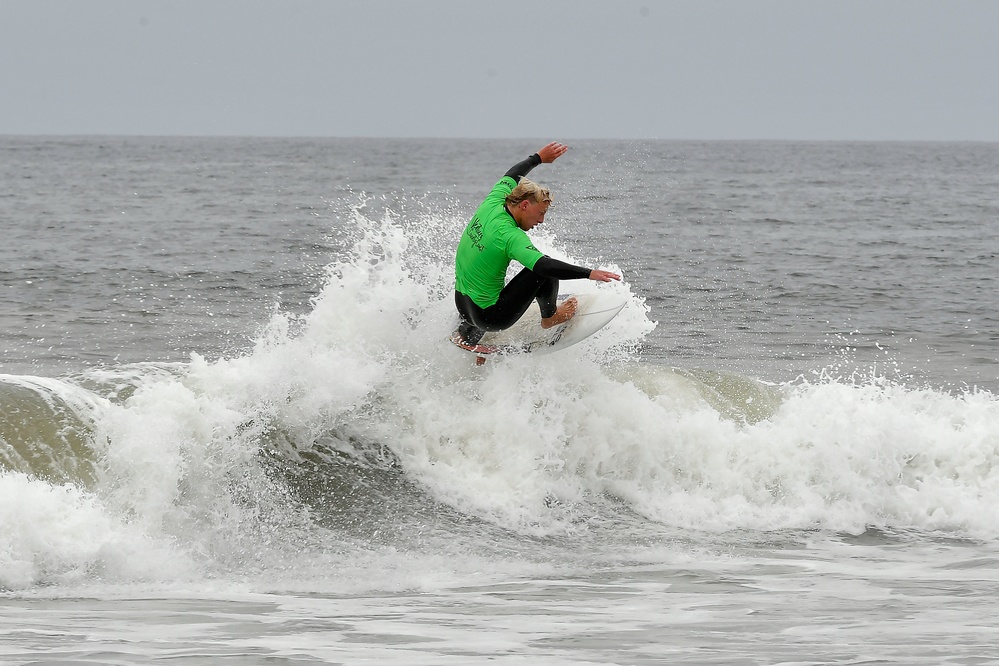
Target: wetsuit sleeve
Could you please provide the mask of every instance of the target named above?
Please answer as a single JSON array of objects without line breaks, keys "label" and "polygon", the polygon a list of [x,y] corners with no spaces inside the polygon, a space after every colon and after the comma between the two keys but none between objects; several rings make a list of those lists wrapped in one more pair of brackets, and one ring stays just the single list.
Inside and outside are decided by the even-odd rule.
[{"label": "wetsuit sleeve", "polygon": [[590,269],[569,264],[545,255],[537,260],[532,269],[536,273],[542,276],[557,279],[579,279],[588,278],[590,274]]},{"label": "wetsuit sleeve", "polygon": [[505,176],[513,178],[517,183],[535,167],[542,163],[541,157],[536,152],[530,156],[512,167],[506,172]]},{"label": "wetsuit sleeve", "polygon": [[505,245],[506,256],[517,261],[526,267],[532,269],[536,264],[544,255],[534,247],[533,243],[526,233],[512,225],[507,228],[508,235]]}]

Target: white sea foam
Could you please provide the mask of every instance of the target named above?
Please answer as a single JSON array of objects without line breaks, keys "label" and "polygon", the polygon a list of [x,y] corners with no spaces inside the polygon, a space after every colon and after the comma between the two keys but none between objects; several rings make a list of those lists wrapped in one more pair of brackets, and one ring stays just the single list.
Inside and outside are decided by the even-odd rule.
[{"label": "white sea foam", "polygon": [[[592,340],[552,356],[512,356],[475,367],[473,357],[445,342],[455,320],[451,295],[453,273],[446,262],[427,254],[426,234],[454,234],[456,219],[367,219],[360,208],[353,213],[360,237],[352,251],[329,265],[327,283],[305,316],[276,312],[250,352],[212,362],[195,355],[188,365],[142,372],[131,366],[120,370],[134,389],[91,401],[98,476],[94,488],[59,485],[17,474],[0,476],[6,587],[75,577],[102,567],[125,577],[159,571],[188,575],[194,563],[260,570],[287,568],[310,553],[293,578],[322,560],[326,571],[335,568],[337,544],[262,467],[276,431],[302,456],[335,431],[342,447],[380,446],[390,450],[410,483],[457,511],[526,535],[583,531],[623,506],[657,527],[699,531],[811,529],[858,533],[871,526],[975,536],[999,534],[999,521],[992,510],[999,499],[999,403],[991,393],[950,394],[871,380],[861,384],[827,381],[774,387],[745,378],[642,364],[630,352],[653,327],[645,304],[627,285],[565,284],[564,289],[613,289],[630,299],[623,313]],[[105,368],[82,380],[109,387],[115,383]],[[558,254],[557,240],[543,235],[539,246]]]},{"label": "white sea foam", "polygon": [[547,523],[554,515],[548,508],[553,498],[568,504],[606,496],[622,499],[646,517],[668,525],[697,530],[819,529],[859,533],[870,527],[948,531],[963,534],[999,535],[999,520],[989,508],[999,499],[999,472],[994,468],[999,452],[999,402],[988,392],[957,395],[885,385],[804,384],[780,388],[783,399],[769,417],[752,423],[730,417],[706,399],[710,387],[670,369],[659,369],[656,391],[651,394],[630,380],[609,377],[602,368],[577,359],[526,360],[489,368],[485,377],[439,387],[402,423],[387,424],[409,468],[452,505],[476,508],[499,521],[518,526]]},{"label": "white sea foam", "polygon": [[196,566],[167,540],[153,540],[147,533],[110,513],[98,497],[72,484],[54,484],[19,473],[0,471],[0,589],[18,589],[41,584],[76,584],[93,578],[111,581],[177,580],[190,577]]}]

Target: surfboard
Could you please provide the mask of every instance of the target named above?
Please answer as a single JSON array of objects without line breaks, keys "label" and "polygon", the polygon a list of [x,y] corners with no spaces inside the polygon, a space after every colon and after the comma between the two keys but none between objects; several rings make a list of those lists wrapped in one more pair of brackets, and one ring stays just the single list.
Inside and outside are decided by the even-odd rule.
[{"label": "surfboard", "polygon": [[576,344],[600,330],[616,317],[627,303],[627,299],[620,295],[609,293],[588,293],[584,294],[569,294],[558,297],[560,301],[574,295],[578,302],[576,314],[565,323],[546,329],[541,328],[540,308],[534,302],[516,324],[506,330],[486,333],[476,345],[468,344],[462,339],[457,329],[450,335],[450,341],[460,348],[478,355],[480,365],[488,355],[505,354],[536,353],[546,354],[558,351]]}]

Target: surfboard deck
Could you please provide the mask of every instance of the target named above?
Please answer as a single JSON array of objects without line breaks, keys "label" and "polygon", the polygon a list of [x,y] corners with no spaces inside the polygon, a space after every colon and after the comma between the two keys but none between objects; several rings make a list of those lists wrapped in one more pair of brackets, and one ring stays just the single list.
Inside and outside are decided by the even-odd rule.
[{"label": "surfboard deck", "polygon": [[449,340],[463,350],[477,354],[480,364],[490,355],[529,353],[550,353],[564,349],[580,342],[607,325],[627,305],[627,299],[620,295],[608,293],[588,293],[584,294],[567,294],[559,297],[560,301],[573,296],[578,300],[576,314],[566,322],[548,329],[541,328],[540,308],[534,302],[516,324],[506,330],[486,333],[476,345],[468,344],[462,339],[458,330],[453,331]]}]

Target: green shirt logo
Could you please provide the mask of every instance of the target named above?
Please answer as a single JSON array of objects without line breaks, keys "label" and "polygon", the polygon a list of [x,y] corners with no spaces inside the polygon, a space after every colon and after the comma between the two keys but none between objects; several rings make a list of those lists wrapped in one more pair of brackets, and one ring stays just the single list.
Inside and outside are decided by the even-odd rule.
[{"label": "green shirt logo", "polygon": [[495,186],[477,210],[461,236],[456,253],[456,290],[467,295],[479,306],[484,308],[495,304],[504,285],[506,272],[510,262],[514,260],[531,269],[543,254],[535,248],[527,235],[517,224],[505,207],[505,198],[517,184],[511,177],[504,177]]}]

